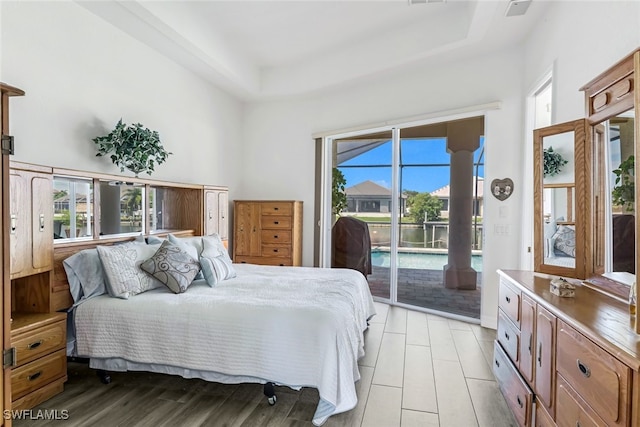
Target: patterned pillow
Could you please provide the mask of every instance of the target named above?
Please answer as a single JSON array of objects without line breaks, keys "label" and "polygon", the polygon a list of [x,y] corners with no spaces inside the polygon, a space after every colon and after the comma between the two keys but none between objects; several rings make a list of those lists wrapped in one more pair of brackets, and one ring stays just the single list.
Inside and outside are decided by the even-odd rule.
[{"label": "patterned pillow", "polygon": [[555,242],[554,247],[558,250],[571,257],[575,257],[575,248],[576,244],[575,237],[575,230],[568,226],[561,225],[556,232],[552,238]]},{"label": "patterned pillow", "polygon": [[192,258],[189,253],[169,241],[164,241],[152,257],[140,265],[141,269],[149,274],[164,284],[175,293],[181,293],[185,292],[200,270],[200,266],[199,262]]},{"label": "patterned pillow", "polygon": [[[179,238],[172,234],[168,234],[167,239],[172,243],[176,245],[189,254],[193,259],[198,260],[201,253],[203,249],[202,238],[198,236],[199,237],[195,237]],[[204,279],[202,274],[199,270],[195,280]]]},{"label": "patterned pillow", "polygon": [[160,246],[158,245],[149,245],[142,243],[131,242],[120,245],[106,246],[97,246],[97,250],[105,273],[106,284],[107,290],[110,296],[126,299],[143,292],[163,286],[161,282],[144,273],[140,268],[140,264],[152,256]]},{"label": "patterned pillow", "polygon": [[208,285],[212,287],[224,280],[236,277],[236,272],[226,249],[217,235],[203,237],[203,250],[200,258],[200,262],[205,279]]}]

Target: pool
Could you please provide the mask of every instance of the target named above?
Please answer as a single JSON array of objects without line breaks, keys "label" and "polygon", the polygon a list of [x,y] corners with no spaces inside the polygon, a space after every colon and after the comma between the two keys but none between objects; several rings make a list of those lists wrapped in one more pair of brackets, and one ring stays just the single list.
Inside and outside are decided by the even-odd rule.
[{"label": "pool", "polygon": [[[447,254],[430,253],[398,252],[398,268],[405,268],[441,270],[447,262],[448,258]],[[390,256],[389,252],[383,251],[377,251],[373,250],[371,254],[373,266],[389,267],[390,263]],[[471,267],[478,272],[482,272],[482,255],[472,255]]]}]

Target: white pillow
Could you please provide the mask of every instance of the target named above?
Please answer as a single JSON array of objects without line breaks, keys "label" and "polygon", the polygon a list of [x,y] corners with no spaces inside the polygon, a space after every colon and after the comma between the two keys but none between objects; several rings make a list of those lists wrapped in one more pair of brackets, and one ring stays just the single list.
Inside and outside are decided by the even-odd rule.
[{"label": "white pillow", "polygon": [[110,296],[126,299],[130,297],[149,290],[164,286],[161,282],[143,272],[140,267],[141,263],[152,257],[159,248],[160,245],[150,245],[134,242],[130,242],[124,244],[109,246],[98,246],[97,250],[105,273],[106,285],[107,290]]},{"label": "white pillow", "polygon": [[226,249],[217,235],[203,237],[203,250],[200,258],[200,262],[205,279],[208,285],[212,287],[224,280],[236,277],[236,272]]}]

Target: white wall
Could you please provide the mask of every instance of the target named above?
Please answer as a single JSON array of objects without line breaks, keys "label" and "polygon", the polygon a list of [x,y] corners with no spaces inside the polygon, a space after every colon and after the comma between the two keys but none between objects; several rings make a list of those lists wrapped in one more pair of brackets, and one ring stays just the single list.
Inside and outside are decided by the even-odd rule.
[{"label": "white wall", "polygon": [[[408,72],[387,75],[384,79],[343,88],[322,96],[313,96],[299,100],[259,103],[248,106],[245,117],[244,136],[245,181],[239,191],[245,198],[279,198],[304,200],[304,239],[303,261],[305,265],[312,265],[313,248],[314,158],[314,144],[311,138],[312,133],[338,129],[489,103],[498,100],[502,102],[502,108],[486,114],[486,180],[509,177],[513,179],[516,189],[512,197],[502,203],[494,198],[485,199],[485,253],[483,270],[484,292],[483,314],[488,324],[495,324],[497,301],[497,268],[516,268],[518,264],[520,201],[523,196],[519,189],[521,145],[519,141],[522,115],[522,60],[519,53],[515,50],[442,66],[417,66]],[[496,224],[509,225],[510,234],[506,235],[492,234]],[[516,159],[512,163],[504,159]]]},{"label": "white wall", "polygon": [[25,90],[27,96],[11,100],[10,129],[16,140],[15,160],[58,167],[120,174],[108,158],[96,158],[92,138],[108,133],[121,117],[128,123],[140,122],[145,126],[158,131],[165,148],[173,153],[164,164],[157,167],[152,178],[182,182],[229,186],[232,192],[238,187],[241,176],[238,169],[243,104],[109,24],[74,2],[4,2],[0,3],[2,11],[1,81]]}]

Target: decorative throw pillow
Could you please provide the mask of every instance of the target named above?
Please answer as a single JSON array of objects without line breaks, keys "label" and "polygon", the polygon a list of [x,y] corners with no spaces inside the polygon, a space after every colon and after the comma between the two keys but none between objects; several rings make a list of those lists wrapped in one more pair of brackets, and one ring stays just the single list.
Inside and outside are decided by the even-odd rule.
[{"label": "decorative throw pillow", "polygon": [[164,241],[154,255],[140,265],[141,269],[149,274],[164,284],[175,293],[181,293],[185,292],[200,270],[200,266],[199,262],[178,246],[168,241]]},{"label": "decorative throw pillow", "polygon": [[150,245],[133,242],[129,242],[121,245],[105,246],[98,246],[97,249],[105,274],[105,280],[107,290],[110,296],[126,299],[143,292],[163,286],[163,284],[145,273],[139,268],[140,264],[151,257],[158,249],[160,245]]},{"label": "decorative throw pillow", "polygon": [[168,239],[155,236],[149,236],[148,238],[147,236],[146,243],[149,244],[163,244],[161,243],[165,241]]},{"label": "decorative throw pillow", "polygon": [[83,250],[63,260],[63,266],[65,270],[70,288],[71,294],[74,300],[75,304],[95,296],[101,295],[107,293],[104,278],[104,271],[96,248]]},{"label": "decorative throw pillow", "polygon": [[554,247],[558,250],[571,257],[575,257],[575,247],[576,243],[575,238],[575,230],[568,226],[561,225],[551,239],[555,239]]},{"label": "decorative throw pillow", "polygon": [[[202,237],[199,236],[195,237],[179,238],[172,234],[168,234],[167,239],[172,243],[176,245],[189,254],[193,259],[198,260],[201,253],[203,249],[202,242]],[[198,273],[194,280],[204,279],[203,278],[202,272],[198,271]]]},{"label": "decorative throw pillow", "polygon": [[214,236],[207,236],[203,238],[203,250],[200,258],[200,262],[205,279],[208,285],[212,287],[224,280],[236,277],[236,272],[226,249],[217,235]]}]

